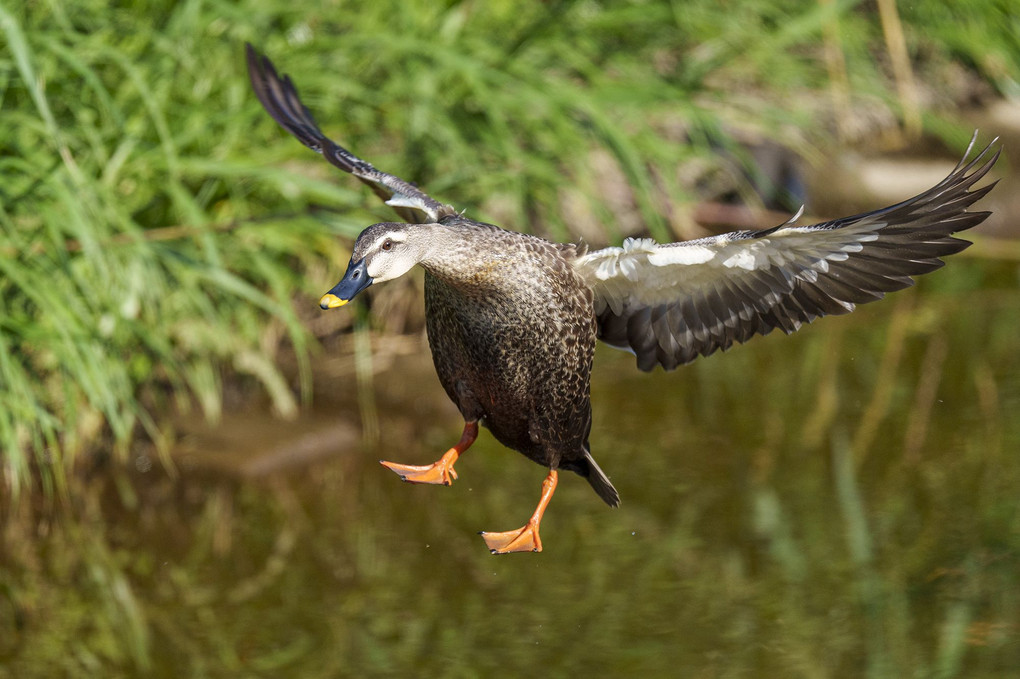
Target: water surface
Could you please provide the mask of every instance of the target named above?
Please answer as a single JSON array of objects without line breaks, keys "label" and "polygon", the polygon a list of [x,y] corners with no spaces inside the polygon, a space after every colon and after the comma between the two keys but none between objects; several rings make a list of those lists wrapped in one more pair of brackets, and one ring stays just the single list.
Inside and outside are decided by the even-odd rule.
[{"label": "water surface", "polygon": [[[823,320],[791,337],[773,335],[669,373],[639,374],[629,355],[601,347],[596,358],[592,450],[624,498],[619,510],[605,507],[582,479],[565,474],[542,525],[544,553],[491,557],[476,531],[517,528],[532,512],[545,471],[484,435],[458,464],[459,480],[449,488],[404,485],[375,460],[429,463],[459,437],[461,423],[444,396],[423,350],[398,359],[374,380],[381,440],[372,446],[359,437],[330,458],[249,478],[184,467],[179,481],[168,480],[158,465],[123,480],[101,474],[72,513],[22,507],[5,525],[7,574],[0,677],[134,675],[159,676],[591,676],[798,677],[1009,676],[1020,664],[1020,302],[1017,266],[956,258],[953,269],[847,317]],[[320,378],[314,422],[345,421],[358,431],[357,386],[351,374]]]}]

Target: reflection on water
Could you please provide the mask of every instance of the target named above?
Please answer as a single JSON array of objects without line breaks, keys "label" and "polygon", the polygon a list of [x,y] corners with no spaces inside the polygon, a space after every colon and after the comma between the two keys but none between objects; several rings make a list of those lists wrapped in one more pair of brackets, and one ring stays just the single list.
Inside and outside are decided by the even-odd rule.
[{"label": "reflection on water", "polygon": [[[828,319],[790,338],[776,334],[672,373],[638,374],[627,354],[600,349],[595,373],[593,451],[624,497],[619,510],[606,509],[582,479],[566,475],[542,525],[545,553],[490,557],[476,531],[518,527],[532,510],[545,472],[484,434],[458,465],[460,479],[450,488],[408,486],[374,463],[383,453],[400,461],[431,461],[459,436],[460,426],[427,362],[379,376],[381,440],[377,450],[354,448],[298,471],[245,482],[187,472],[179,483],[161,477],[158,468],[128,481],[100,477],[72,512],[24,506],[4,523],[0,609],[0,677],[115,675],[117,670],[154,676],[663,676],[1005,676],[1020,666],[1020,312],[1016,267],[960,260],[948,271],[844,319]],[[336,393],[352,392],[339,382],[320,386]]]}]

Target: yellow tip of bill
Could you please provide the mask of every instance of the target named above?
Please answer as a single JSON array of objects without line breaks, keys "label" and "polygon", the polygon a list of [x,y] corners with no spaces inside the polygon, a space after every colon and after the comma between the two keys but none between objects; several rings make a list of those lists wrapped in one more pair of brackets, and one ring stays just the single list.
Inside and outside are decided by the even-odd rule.
[{"label": "yellow tip of bill", "polygon": [[339,307],[347,304],[349,300],[340,299],[340,298],[333,294],[328,293],[321,298],[319,304],[322,309],[330,309]]}]

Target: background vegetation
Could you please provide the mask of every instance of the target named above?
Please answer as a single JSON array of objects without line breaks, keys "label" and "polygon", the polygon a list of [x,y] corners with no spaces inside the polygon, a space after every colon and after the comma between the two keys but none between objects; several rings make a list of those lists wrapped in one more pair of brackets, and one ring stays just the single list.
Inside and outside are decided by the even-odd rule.
[{"label": "background vegetation", "polygon": [[[306,390],[308,338],[291,301],[298,294],[303,309],[343,258],[342,240],[385,213],[364,192],[281,134],[251,97],[240,49],[245,40],[260,46],[296,77],[310,105],[331,132],[358,152],[484,218],[555,237],[613,240],[623,228],[646,230],[663,239],[690,226],[681,206],[691,190],[690,158],[725,142],[724,128],[760,131],[804,149],[827,141],[840,128],[868,135],[896,128],[872,123],[868,115],[891,118],[903,110],[883,28],[873,9],[853,3],[756,2],[618,2],[294,3],[286,4],[195,2],[102,3],[17,3],[0,9],[5,48],[0,61],[2,209],[0,304],[0,443],[4,450],[4,483],[12,492],[28,482],[33,459],[47,484],[61,486],[78,453],[103,435],[121,455],[136,432],[162,442],[165,412],[183,407],[213,418],[219,411],[224,371],[260,382],[282,414],[295,411],[293,393],[273,364],[281,341],[294,346]],[[967,137],[944,122],[957,99],[991,87],[1009,95],[1017,88],[1018,19],[1001,1],[978,3],[919,2],[903,7],[904,37],[921,77],[925,124],[937,132]]]},{"label": "background vegetation", "polygon": [[[345,261],[347,243],[365,224],[391,216],[366,192],[279,131],[250,94],[243,63],[243,42],[252,41],[292,75],[326,131],[381,167],[399,174],[480,218],[555,238],[611,241],[638,230],[665,239],[697,233],[689,201],[712,174],[721,148],[739,154],[731,136],[776,138],[817,162],[841,143],[895,146],[922,130],[957,147],[971,132],[954,121],[959,107],[1019,94],[1020,20],[1008,0],[914,1],[887,12],[892,3],[774,0],[664,2],[289,2],[140,2],[0,2],[0,520],[0,663],[11,658],[18,677],[60,666],[68,673],[138,671],[158,659],[189,662],[196,677],[217,666],[268,673],[334,639],[295,635],[271,653],[257,634],[250,653],[236,647],[228,624],[212,649],[161,609],[174,598],[213,631],[216,596],[189,567],[213,568],[201,512],[176,553],[188,566],[161,572],[152,560],[161,551],[112,529],[113,522],[140,509],[131,483],[120,480],[113,511],[77,475],[107,457],[123,462],[140,440],[165,458],[181,419],[217,418],[225,407],[262,397],[277,414],[293,416],[312,393],[312,363],[323,357],[319,338],[343,329],[312,318],[314,303]],[[970,609],[952,608],[955,642],[923,665],[948,675],[957,670]],[[246,537],[281,548],[302,534],[269,521]],[[987,281],[979,268],[947,270],[948,287],[974,291]],[[986,517],[990,533],[1016,535],[1014,514],[995,504]],[[990,607],[997,575],[969,592]],[[397,557],[391,549],[365,555],[358,571]],[[991,407],[989,422],[1017,395],[1004,386]],[[385,643],[364,666],[392,671]],[[271,589],[264,604],[238,613],[261,616],[284,591]],[[1017,434],[1009,428],[986,434],[1003,449]],[[628,571],[592,573],[593,583],[619,582]],[[1005,340],[1011,317],[997,320],[990,336]],[[1008,627],[1015,641],[1016,617],[990,617]],[[934,642],[915,650],[920,657],[945,648]],[[812,383],[825,369],[816,364],[802,379]],[[380,322],[399,327],[398,314],[383,314]],[[1016,292],[1008,270],[997,283]],[[1015,540],[1002,547],[1015,566]],[[908,655],[892,666],[914,667]],[[73,582],[73,605],[62,599]]]}]

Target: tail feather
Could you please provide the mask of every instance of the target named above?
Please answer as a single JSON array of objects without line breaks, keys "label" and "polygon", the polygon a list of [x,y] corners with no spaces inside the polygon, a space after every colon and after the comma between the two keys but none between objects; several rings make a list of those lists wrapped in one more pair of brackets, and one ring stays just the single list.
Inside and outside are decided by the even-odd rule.
[{"label": "tail feather", "polygon": [[617,507],[620,503],[620,498],[618,493],[607,476],[591,456],[590,452],[586,451],[585,458],[588,468],[588,473],[585,475],[595,492],[611,507]]}]

